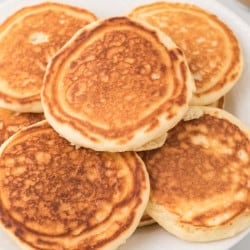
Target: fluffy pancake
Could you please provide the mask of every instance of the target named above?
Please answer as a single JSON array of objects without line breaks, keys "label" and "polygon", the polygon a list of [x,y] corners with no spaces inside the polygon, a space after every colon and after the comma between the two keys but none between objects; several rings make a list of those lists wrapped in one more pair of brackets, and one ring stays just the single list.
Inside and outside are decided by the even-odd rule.
[{"label": "fluffy pancake", "polygon": [[224,111],[216,108],[204,107],[192,107],[189,111],[182,122],[169,132],[166,142],[162,148],[144,153],[143,158],[149,172],[151,188],[151,192],[149,204],[146,210],[148,214],[166,230],[180,238],[191,241],[211,241],[231,237],[250,226],[249,197],[250,143],[250,137],[246,128],[236,118]]},{"label": "fluffy pancake", "polygon": [[53,3],[43,3],[41,4],[24,8],[15,13],[0,25],[0,107],[9,109],[20,112],[42,112],[40,100],[40,92],[43,78],[47,64],[51,58],[78,29],[97,19],[93,14],[85,10],[63,4]]},{"label": "fluffy pancake", "polygon": [[38,114],[32,113],[22,113],[22,114],[3,109],[0,108],[0,145],[7,139],[12,135],[21,129],[44,119],[44,118],[43,114],[39,113]]},{"label": "fluffy pancake", "polygon": [[180,3],[174,3],[161,2],[139,7],[131,12],[130,16],[147,22],[157,27],[170,36],[183,51],[187,58],[190,68],[195,80],[196,86],[196,91],[193,96],[192,105],[206,105],[214,102],[227,93],[234,85],[240,76],[242,71],[243,63],[239,44],[235,36],[228,26],[221,21],[214,15],[193,5]]},{"label": "fluffy pancake", "polygon": [[139,23],[125,17],[117,17],[95,22],[85,27],[76,34],[52,60],[47,69],[42,92],[42,103],[47,120],[56,131],[72,143],[99,151],[125,151],[134,150],[161,136],[181,119],[187,110],[194,88],[194,83],[183,53],[164,33],[146,24]]},{"label": "fluffy pancake", "polygon": [[79,249],[83,250],[96,249],[115,249],[127,239],[137,227],[145,209],[149,196],[149,179],[144,164],[135,152],[115,153],[96,152],[85,148],[77,149],[59,135],[48,125],[46,121],[42,121],[15,134],[3,144],[0,150],[0,185],[1,189],[0,204],[0,220],[4,228],[8,232],[26,249],[45,249],[56,250],[61,249],[74,250]]}]

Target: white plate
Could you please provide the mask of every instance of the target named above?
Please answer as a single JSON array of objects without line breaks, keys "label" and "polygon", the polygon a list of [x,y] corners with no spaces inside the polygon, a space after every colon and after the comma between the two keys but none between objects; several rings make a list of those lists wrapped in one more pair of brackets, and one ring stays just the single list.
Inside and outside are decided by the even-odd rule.
[{"label": "white plate", "polygon": [[[250,76],[250,27],[245,23],[235,14],[214,0],[213,1],[195,0],[175,0],[181,2],[188,2],[193,3],[209,11],[214,13],[218,16],[233,29],[239,40],[242,46],[245,60],[245,66],[243,74],[238,84],[227,96],[226,109],[237,116],[250,127],[250,86],[249,82]],[[178,250],[224,250],[228,249],[241,240],[247,233],[247,230],[236,237],[226,240],[209,243],[191,243],[180,240],[168,234],[157,226],[151,226],[137,230],[135,234],[128,240],[126,244],[119,248],[122,250]],[[56,2],[63,2],[89,9],[94,12],[97,16],[102,18],[112,16],[122,15],[127,13],[136,6],[154,1],[150,0],[69,0],[53,0]],[[1,22],[12,13],[24,6],[31,5],[37,3],[44,2],[41,0],[8,0],[0,4],[0,22]],[[0,250],[19,250],[16,245],[4,232],[0,231]]]}]

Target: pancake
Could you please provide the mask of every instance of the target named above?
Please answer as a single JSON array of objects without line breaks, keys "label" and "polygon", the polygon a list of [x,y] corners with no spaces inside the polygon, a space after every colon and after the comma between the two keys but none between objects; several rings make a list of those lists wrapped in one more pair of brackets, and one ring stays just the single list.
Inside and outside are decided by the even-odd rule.
[{"label": "pancake", "polygon": [[224,96],[222,97],[217,101],[211,104],[210,104],[206,106],[214,107],[218,108],[223,109],[225,104],[225,97]]},{"label": "pancake", "polygon": [[20,112],[43,112],[40,100],[40,94],[42,82],[47,64],[51,58],[78,29],[97,19],[93,14],[86,10],[58,3],[43,3],[41,4],[32,6],[21,9],[12,15],[4,22],[0,26],[0,107]]},{"label": "pancake", "polygon": [[175,42],[184,52],[188,60],[190,69],[194,77],[196,85],[196,91],[193,96],[191,105],[207,105],[216,101],[227,93],[235,84],[241,75],[243,63],[240,46],[235,36],[229,27],[220,20],[213,14],[193,5],[180,3],[160,2],[139,7],[131,12],[128,16],[145,21],[159,28],[171,37]]},{"label": "pancake", "polygon": [[39,113],[38,114],[34,113],[18,113],[3,109],[0,108],[0,145],[7,139],[12,135],[21,129],[44,119],[44,118],[43,114]]},{"label": "pancake", "polygon": [[1,188],[0,205],[0,221],[5,230],[25,249],[57,250],[61,249],[74,250],[79,249],[83,250],[96,249],[116,249],[120,245],[124,243],[137,227],[145,209],[149,198],[149,179],[143,162],[134,152],[116,153],[97,152],[83,148],[77,149],[62,138],[48,125],[46,121],[42,121],[15,134],[3,144],[0,150],[0,184]]},{"label": "pancake", "polygon": [[146,24],[136,22],[125,17],[115,17],[90,24],[79,31],[52,60],[47,69],[42,92],[42,103],[46,118],[53,128],[62,136],[72,143],[99,151],[124,151],[135,150],[145,144],[165,134],[167,130],[175,126],[177,122],[181,120],[186,111],[194,89],[194,83],[183,53],[168,37],[158,30]]},{"label": "pancake", "polygon": [[212,241],[232,237],[250,226],[249,199],[250,146],[250,136],[248,131],[241,122],[228,113],[220,109],[208,107],[191,107],[183,121],[170,131],[166,142],[162,148],[146,152],[143,157],[150,176],[151,192],[149,203],[146,211],[153,219],[165,229],[179,238],[190,241]]}]

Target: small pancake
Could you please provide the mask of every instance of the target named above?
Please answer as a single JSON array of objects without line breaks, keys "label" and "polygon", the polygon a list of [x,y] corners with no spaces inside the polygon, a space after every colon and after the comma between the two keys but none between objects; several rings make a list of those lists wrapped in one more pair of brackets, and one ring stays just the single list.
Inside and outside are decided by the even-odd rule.
[{"label": "small pancake", "polygon": [[99,151],[125,151],[134,150],[161,136],[180,121],[187,110],[194,88],[194,83],[183,53],[164,33],[146,24],[137,22],[125,17],[117,17],[95,22],[85,27],[76,34],[52,60],[47,69],[42,92],[42,102],[46,118],[54,129],[73,144],[90,148]]},{"label": "small pancake", "polygon": [[79,249],[83,250],[96,249],[117,249],[134,231],[137,227],[145,209],[149,198],[149,179],[143,162],[134,152],[114,153],[97,152],[83,148],[77,149],[59,135],[48,125],[46,121],[42,121],[15,134],[3,144],[0,150],[0,184],[1,188],[0,207],[0,221],[5,230],[25,249],[43,249],[56,250],[61,249],[74,250]]},{"label": "small pancake", "polygon": [[154,220],[169,232],[182,239],[190,241],[212,241],[232,237],[250,226],[249,196],[250,148],[250,137],[248,131],[241,122],[228,113],[220,109],[208,107],[191,107],[183,121],[168,133],[168,137],[164,146],[160,149],[144,152],[143,158],[149,172],[151,188],[150,200],[146,211]]},{"label": "small pancake", "polygon": [[0,109],[0,145],[7,139],[12,135],[21,129],[44,119],[44,115],[41,113],[35,114],[37,113],[18,113],[4,109]]},{"label": "small pancake", "polygon": [[196,91],[193,96],[191,105],[207,105],[217,101],[221,97],[225,95],[235,84],[239,78],[241,74],[243,66],[243,62],[239,44],[235,36],[228,26],[221,21],[213,14],[193,5],[180,3],[160,2],[139,7],[131,12],[129,16],[141,20],[145,21],[159,28],[171,37],[175,42],[184,52],[188,60],[190,69],[194,77],[196,85]]},{"label": "small pancake", "polygon": [[0,25],[0,107],[10,109],[19,112],[43,112],[40,101],[40,92],[45,71],[48,62],[51,58],[78,29],[97,19],[94,15],[86,10],[58,3],[43,3],[41,4],[24,8],[15,13]]},{"label": "small pancake", "polygon": [[224,96],[222,97],[217,101],[211,104],[210,104],[206,106],[214,107],[218,108],[223,109],[225,104],[225,97]]}]

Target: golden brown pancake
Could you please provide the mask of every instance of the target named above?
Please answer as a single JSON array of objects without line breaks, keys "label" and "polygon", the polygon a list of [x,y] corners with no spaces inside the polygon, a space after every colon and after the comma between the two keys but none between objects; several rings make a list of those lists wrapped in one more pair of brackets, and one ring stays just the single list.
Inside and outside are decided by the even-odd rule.
[{"label": "golden brown pancake", "polygon": [[0,25],[0,106],[9,109],[20,112],[42,112],[40,100],[40,93],[42,82],[46,67],[48,62],[64,44],[78,29],[97,19],[93,14],[86,10],[58,3],[43,3],[41,4],[32,6],[21,9],[8,18],[5,22]]},{"label": "golden brown pancake", "polygon": [[40,113],[39,114],[33,113],[15,113],[15,112],[0,108],[0,145],[7,139],[12,135],[21,129],[44,119],[44,115]]},{"label": "golden brown pancake", "polygon": [[56,131],[72,143],[99,151],[125,151],[134,150],[163,135],[181,119],[187,110],[194,86],[192,78],[182,51],[162,32],[148,25],[137,22],[125,17],[117,17],[95,22],[85,27],[76,34],[52,60],[47,69],[42,92],[42,102],[47,120]]},{"label": "golden brown pancake", "polygon": [[13,236],[26,249],[54,250],[63,249],[71,250],[110,249],[115,249],[126,241],[136,228],[145,209],[149,196],[149,180],[144,164],[135,152],[117,153],[102,153],[83,148],[77,149],[59,135],[48,125],[46,121],[42,121],[17,133],[5,142],[0,149],[0,184],[1,188],[0,207],[0,221],[5,230]]},{"label": "golden brown pancake", "polygon": [[212,241],[231,237],[250,226],[250,217],[248,200],[249,194],[250,144],[250,137],[247,129],[235,117],[224,111],[216,108],[202,107],[191,107],[183,121],[170,131],[166,142],[162,148],[144,153],[144,160],[150,176],[151,192],[149,204],[146,211],[157,222],[168,231],[180,238],[190,241]]},{"label": "golden brown pancake", "polygon": [[158,28],[170,36],[183,51],[187,58],[191,71],[193,74],[197,88],[192,100],[192,105],[207,105],[216,101],[227,93],[235,84],[240,76],[242,71],[243,63],[239,44],[235,36],[228,26],[225,24],[214,15],[200,8],[190,4],[176,3],[160,2],[139,7],[131,12],[129,16],[141,20],[145,21]]}]

